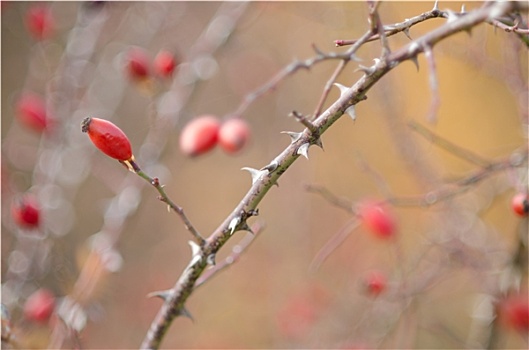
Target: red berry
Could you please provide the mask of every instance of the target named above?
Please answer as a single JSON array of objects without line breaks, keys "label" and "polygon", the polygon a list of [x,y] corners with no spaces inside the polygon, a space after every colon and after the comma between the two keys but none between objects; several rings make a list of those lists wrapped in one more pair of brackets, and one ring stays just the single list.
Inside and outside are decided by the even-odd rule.
[{"label": "red berry", "polygon": [[500,319],[505,327],[527,333],[529,330],[529,302],[527,298],[527,294],[520,294],[518,295],[513,295],[509,296],[505,299],[500,302],[498,311]]},{"label": "red berry", "polygon": [[365,287],[366,292],[370,295],[377,296],[385,290],[387,285],[387,278],[385,274],[379,271],[373,271],[366,275],[363,282]]},{"label": "red berry", "polygon": [[31,195],[24,195],[14,200],[11,207],[11,212],[13,219],[16,223],[18,225],[25,228],[33,228],[38,227],[40,218],[40,209],[37,200]]},{"label": "red berry", "polygon": [[149,58],[147,54],[143,49],[139,48],[133,48],[128,51],[126,58],[126,69],[128,74],[131,79],[138,80],[142,80],[148,77],[149,73]]},{"label": "red berry", "polygon": [[386,239],[390,238],[394,235],[396,230],[394,218],[390,214],[382,205],[375,202],[364,202],[360,207],[359,215],[364,225],[376,236],[380,238]]},{"label": "red berry", "polygon": [[44,6],[40,5],[34,5],[27,10],[26,17],[26,25],[28,30],[37,40],[41,40],[49,37],[53,31],[54,23],[51,13],[50,9]]},{"label": "red berry", "polygon": [[219,144],[222,148],[222,149],[228,153],[234,153],[240,151],[247,143],[250,137],[250,129],[248,124],[245,120],[238,118],[233,118],[224,122],[220,128],[218,137],[219,139]]},{"label": "red berry", "polygon": [[524,217],[528,215],[529,211],[529,205],[528,194],[526,193],[517,193],[512,199],[511,205],[514,212],[520,216]]},{"label": "red berry", "polygon": [[26,301],[24,305],[24,315],[28,320],[37,322],[42,323],[46,323],[49,319],[53,312],[55,307],[55,298],[52,292],[46,289],[41,288],[33,293]]},{"label": "red berry", "polygon": [[111,122],[103,119],[87,117],[81,123],[82,131],[87,133],[94,145],[104,153],[112,158],[122,161],[131,160],[133,158],[131,145],[127,137],[123,131]]},{"label": "red berry", "polygon": [[157,55],[154,60],[153,64],[154,70],[156,74],[162,77],[170,77],[172,74],[176,66],[175,58],[173,54],[166,50],[161,50]]},{"label": "red berry", "polygon": [[216,144],[218,140],[218,134],[220,127],[220,123],[217,117],[210,115],[205,115],[196,118],[189,122],[183,129],[180,138],[180,150],[187,156],[197,156],[211,150]]},{"label": "red berry", "polygon": [[17,115],[20,121],[27,126],[39,132],[45,130],[48,125],[48,120],[46,110],[46,106],[44,100],[39,96],[35,94],[31,93],[24,93],[19,99],[16,104]]}]

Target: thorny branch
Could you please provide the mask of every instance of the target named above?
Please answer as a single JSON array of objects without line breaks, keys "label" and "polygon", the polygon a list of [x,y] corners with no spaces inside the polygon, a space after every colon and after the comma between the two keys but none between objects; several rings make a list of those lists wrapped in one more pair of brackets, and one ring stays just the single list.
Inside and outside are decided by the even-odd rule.
[{"label": "thorny branch", "polygon": [[[164,302],[140,347],[153,349],[158,348],[175,317],[186,314],[185,303],[208,266],[214,263],[214,256],[219,250],[232,236],[235,231],[248,229],[246,221],[256,210],[258,205],[272,186],[277,183],[278,178],[301,156],[299,150],[320,143],[319,137],[352,106],[365,99],[365,94],[373,86],[389,71],[408,59],[413,59],[427,47],[431,48],[440,41],[454,34],[473,27],[494,18],[506,15],[521,5],[517,3],[492,3],[452,20],[400,49],[388,55],[387,59],[376,59],[374,65],[364,70],[365,73],[353,86],[342,91],[341,96],[326,110],[320,114],[318,113],[312,123],[317,131],[316,135],[307,128],[284,149],[270,164],[259,171],[254,171],[252,185],[240,203],[224,221],[206,240],[205,244],[201,249],[192,242],[193,254],[191,260],[172,289],[164,297]],[[310,60],[293,63],[253,94],[248,95],[236,111],[239,115],[259,96],[274,89],[283,78],[302,68],[307,68],[317,62],[327,59],[339,59],[343,61],[352,59],[352,55],[342,56],[337,54],[325,55],[320,54]],[[440,13],[434,8],[429,17],[441,17]],[[370,33],[370,37],[376,34]]]}]

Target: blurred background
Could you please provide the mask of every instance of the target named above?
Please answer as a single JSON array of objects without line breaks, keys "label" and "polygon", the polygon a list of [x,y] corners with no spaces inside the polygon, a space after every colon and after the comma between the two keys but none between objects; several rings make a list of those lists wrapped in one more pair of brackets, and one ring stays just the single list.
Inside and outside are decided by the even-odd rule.
[{"label": "blurred background", "polygon": [[[95,148],[79,126],[87,115],[111,120],[129,136],[137,162],[149,175],[159,177],[171,199],[184,208],[191,222],[206,237],[225,220],[251,186],[251,177],[241,167],[262,168],[290,143],[283,131],[300,131],[304,128],[288,114],[294,110],[310,116],[339,61],[325,61],[286,77],[274,90],[255,100],[241,115],[253,130],[249,144],[235,156],[216,149],[194,158],[185,157],[179,149],[179,134],[188,121],[206,113],[229,119],[246,97],[295,60],[315,57],[314,45],[323,52],[344,52],[347,48],[334,47],[334,39],[358,39],[368,28],[365,2],[97,2],[38,3],[46,9],[31,26],[30,12],[36,3],[2,1],[2,302],[10,316],[2,317],[20,348],[31,347],[138,348],[162,302],[145,296],[151,292],[171,288],[190,259],[189,235],[177,216],[167,211],[152,187]],[[482,24],[469,33],[460,33],[434,46],[439,105],[434,123],[428,120],[434,95],[430,87],[431,72],[423,54],[419,58],[419,71],[412,62],[404,62],[375,85],[356,109],[357,119],[341,118],[322,137],[324,148],[310,147],[308,160],[300,157],[268,193],[251,223],[264,226],[239,261],[198,288],[186,305],[195,320],[176,318],[161,346],[165,348],[479,348],[492,341],[504,348],[527,348],[527,331],[506,326],[490,327],[495,300],[514,286],[527,285],[526,263],[519,272],[511,265],[522,240],[527,240],[527,219],[511,212],[511,196],[527,189],[527,49],[514,34]],[[307,185],[320,186],[354,206],[365,199],[424,198],[445,189],[455,195],[432,206],[388,205],[397,227],[393,240],[382,240],[373,235],[350,212],[307,190]],[[177,65],[172,76],[135,79],[127,69],[127,56],[133,47],[142,49],[150,63],[161,49],[174,53]],[[413,121],[494,164],[522,159],[517,165],[492,173],[429,141],[407,126]],[[67,320],[42,323],[29,321],[23,307],[27,298],[42,287],[55,294],[55,314]],[[50,125],[43,131],[30,130],[17,116],[20,98],[31,92],[44,98]],[[12,217],[12,203],[23,193],[33,194],[40,206],[39,228],[20,228]],[[431,9],[431,2],[392,2],[379,5],[383,24],[398,23]],[[381,54],[379,41],[364,44],[356,54],[367,67]],[[336,81],[348,87],[363,75],[352,61]],[[410,28],[414,39],[447,22],[434,18]],[[365,284],[373,270],[383,275],[383,291],[375,296]],[[247,232],[237,232],[219,253],[218,262],[227,257]],[[389,38],[390,48],[396,51],[410,41],[402,32]],[[483,171],[483,180],[460,187],[455,181]],[[324,260],[321,251],[343,235],[348,235]],[[440,10],[460,11],[462,2],[440,2]],[[334,87],[325,104],[327,108],[340,94]],[[480,2],[468,2],[466,12],[479,7]],[[79,333],[65,331],[67,324]]]}]

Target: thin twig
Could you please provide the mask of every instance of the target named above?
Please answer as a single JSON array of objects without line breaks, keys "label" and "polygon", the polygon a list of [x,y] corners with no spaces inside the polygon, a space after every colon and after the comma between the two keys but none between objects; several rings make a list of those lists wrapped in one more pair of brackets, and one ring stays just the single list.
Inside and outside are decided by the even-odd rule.
[{"label": "thin twig", "polygon": [[444,149],[448,151],[452,154],[458,157],[483,168],[487,168],[491,166],[491,162],[488,160],[478,155],[451,142],[429,130],[420,124],[414,121],[410,121],[408,124],[411,129],[419,134],[439,147]]},{"label": "thin twig", "polygon": [[134,160],[128,161],[132,167],[133,172],[145,180],[150,184],[157,190],[160,195],[159,200],[167,204],[174,212],[176,212],[183,222],[186,228],[194,237],[197,241],[200,246],[203,246],[205,243],[205,239],[201,235],[195,228],[185,214],[183,208],[177,205],[169,198],[164,189],[164,186],[160,184],[159,179],[155,177],[153,178],[148,175],[143,171],[140,168]]}]

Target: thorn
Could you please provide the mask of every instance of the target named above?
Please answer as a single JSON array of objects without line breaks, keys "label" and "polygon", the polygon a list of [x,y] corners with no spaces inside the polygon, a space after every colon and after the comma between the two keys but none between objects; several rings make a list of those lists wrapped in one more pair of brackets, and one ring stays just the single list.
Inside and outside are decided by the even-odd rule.
[{"label": "thorn", "polygon": [[361,71],[368,75],[373,73],[375,69],[374,67],[366,67],[362,65],[359,65],[357,69],[355,69],[355,73],[357,71]]},{"label": "thorn", "polygon": [[293,143],[297,141],[302,135],[302,133],[300,132],[282,131],[281,133],[289,135],[291,139],[291,143]]},{"label": "thorn", "polygon": [[314,142],[313,144],[319,147],[323,150],[324,149],[323,146],[321,139],[321,137],[318,137]]},{"label": "thorn", "polygon": [[415,65],[417,69],[418,72],[419,70],[419,64],[417,55],[416,55],[411,58],[410,59]]},{"label": "thorn", "polygon": [[461,11],[459,11],[463,14],[466,13],[465,6],[465,4],[462,4],[461,9]]},{"label": "thorn", "polygon": [[191,246],[192,254],[192,258],[189,264],[189,266],[194,265],[197,261],[201,259],[201,249],[199,245],[193,241],[188,241],[189,245]]},{"label": "thorn", "polygon": [[310,146],[310,144],[308,142],[303,144],[298,148],[296,153],[303,156],[307,159],[309,159],[308,154],[308,149]]},{"label": "thorn", "polygon": [[258,208],[256,209],[252,209],[247,211],[247,217],[258,216],[259,214],[259,210]]},{"label": "thorn", "polygon": [[448,13],[447,23],[453,22],[454,21],[458,19],[458,15],[454,12],[450,10],[445,11]]},{"label": "thorn", "polygon": [[404,29],[403,32],[410,40],[413,40],[410,34],[410,28],[408,27]]},{"label": "thorn", "polygon": [[271,163],[264,167],[259,170],[263,171],[266,170],[270,173],[277,169],[277,168],[279,165],[277,161],[277,160],[274,159]]},{"label": "thorn", "polygon": [[167,206],[167,211],[170,212],[171,212],[171,208],[169,204]]},{"label": "thorn", "polygon": [[353,121],[357,120],[356,119],[356,114],[355,105],[352,105],[346,109],[345,112],[346,113],[350,116]]},{"label": "thorn", "polygon": [[249,172],[251,174],[252,180],[252,185],[256,183],[260,178],[267,170],[259,170],[252,168],[248,167],[244,167],[240,169],[243,170],[245,170]]},{"label": "thorn", "polygon": [[334,83],[333,85],[337,86],[340,90],[340,97],[344,95],[344,94],[348,89],[349,88],[343,85],[338,83]]},{"label": "thorn", "polygon": [[230,231],[230,235],[234,235],[233,234],[240,223],[241,221],[241,217],[239,216],[235,217],[229,222],[228,228]]},{"label": "thorn", "polygon": [[147,294],[147,298],[153,298],[155,297],[160,298],[164,301],[166,301],[170,295],[171,294],[171,290],[164,290],[160,291],[155,291]]},{"label": "thorn", "polygon": [[195,321],[193,317],[189,311],[184,307],[183,307],[179,310],[178,311],[178,315],[183,316],[190,319],[192,322],[196,322]]},{"label": "thorn", "polygon": [[432,11],[438,11],[439,9],[438,4],[438,0],[435,0],[434,5]]},{"label": "thorn", "polygon": [[255,234],[254,233],[250,226],[249,226],[245,221],[241,227],[241,230],[247,231],[251,233],[251,234]]},{"label": "thorn", "polygon": [[206,260],[208,265],[215,266],[216,264],[216,253],[213,253],[209,255],[208,256]]}]

